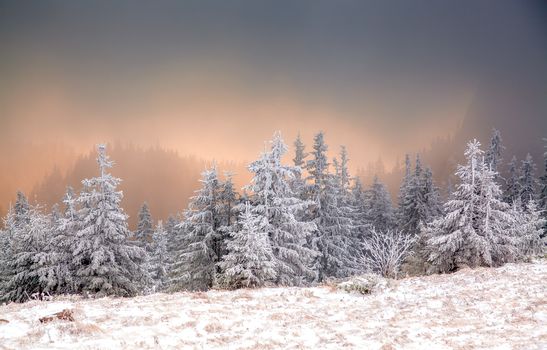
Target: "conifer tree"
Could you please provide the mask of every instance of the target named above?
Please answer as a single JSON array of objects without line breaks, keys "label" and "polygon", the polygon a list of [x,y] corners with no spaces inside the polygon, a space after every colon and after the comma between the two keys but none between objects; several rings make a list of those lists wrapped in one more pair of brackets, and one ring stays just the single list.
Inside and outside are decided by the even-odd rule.
[{"label": "conifer tree", "polygon": [[450,271],[462,265],[477,266],[494,266],[499,265],[514,258],[515,241],[510,232],[512,225],[512,219],[508,213],[508,205],[500,200],[501,196],[501,191],[494,179],[495,172],[491,170],[484,162],[483,153],[477,140],[469,142],[465,154],[468,164],[459,166],[456,174],[461,180],[454,194],[454,198],[445,204],[446,215],[435,220],[425,228],[431,251],[429,260],[442,271]]},{"label": "conifer tree", "polygon": [[308,154],[305,150],[305,146],[301,139],[300,133],[299,133],[294,143],[295,151],[295,155],[293,159],[294,169],[294,177],[290,180],[290,184],[294,194],[303,199],[306,197],[307,186],[305,178],[303,176],[304,171],[307,169],[307,163],[306,159]]},{"label": "conifer tree", "polygon": [[394,212],[390,196],[385,185],[375,176],[372,184],[368,192],[369,200],[367,201],[368,205],[367,212],[368,220],[371,226],[380,232],[386,232],[395,227],[396,223]]},{"label": "conifer tree", "polygon": [[146,258],[146,252],[128,241],[129,233],[127,225],[127,216],[119,205],[124,194],[116,189],[121,180],[108,173],[108,169],[112,167],[113,163],[106,154],[106,145],[98,145],[97,149],[98,153],[99,176],[81,181],[84,187],[78,198],[78,203],[81,207],[78,215],[81,219],[81,225],[78,229],[73,248],[73,262],[75,266],[75,276],[78,290],[85,292],[101,295],[133,296],[138,292],[137,283],[148,277],[141,265]]},{"label": "conifer tree", "polygon": [[542,213],[538,208],[535,200],[530,200],[527,205],[524,211],[517,200],[512,207],[512,214],[515,221],[515,235],[518,240],[518,247],[520,257],[538,254],[542,254],[545,250],[546,240],[542,238],[544,225],[546,220],[542,217]]},{"label": "conifer tree", "polygon": [[20,227],[30,222],[29,211],[30,213],[30,207],[27,199],[23,192],[17,191],[15,204],[14,208],[15,220],[15,225]]},{"label": "conifer tree", "polygon": [[501,156],[504,148],[505,148],[502,144],[502,139],[499,130],[493,128],[490,146],[485,155],[485,161],[486,165],[490,167],[493,172],[498,172],[498,167],[500,163],[501,165],[502,160]]},{"label": "conifer tree", "polygon": [[294,174],[294,167],[281,164],[281,160],[287,151],[287,147],[284,143],[279,133],[275,133],[271,145],[270,151],[264,152],[260,158],[249,165],[249,170],[254,174],[251,183],[247,188],[250,193],[251,213],[259,218],[263,222],[271,244],[277,271],[276,283],[283,285],[302,285],[306,279],[312,279],[315,275],[310,265],[316,253],[305,246],[306,240],[316,228],[314,223],[301,221],[298,214],[306,210],[312,203],[302,200],[293,193],[289,183]]},{"label": "conifer tree", "polygon": [[536,166],[529,152],[526,157],[522,162],[519,182],[520,186],[520,190],[519,194],[520,198],[523,208],[526,208],[529,201],[535,199],[536,191],[536,181],[535,174]]},{"label": "conifer tree", "polygon": [[217,271],[216,266],[219,260],[221,237],[219,230],[220,217],[218,210],[219,183],[215,166],[203,172],[201,182],[202,186],[191,199],[188,209],[184,215],[184,219],[177,227],[182,235],[177,248],[171,274],[171,287],[176,290],[184,289],[193,290],[205,290],[212,287]]},{"label": "conifer tree", "polygon": [[224,274],[225,285],[231,288],[250,287],[262,287],[276,280],[276,266],[271,244],[268,235],[269,224],[266,217],[252,212],[249,203],[245,203],[245,211],[241,213],[238,221],[237,228],[231,231],[231,239],[227,244],[228,253],[219,264]]},{"label": "conifer tree", "polygon": [[[542,237],[547,237],[547,151],[544,154],[544,172],[540,179],[540,189],[538,205],[538,209],[542,211],[543,218],[545,219],[545,224],[544,224]],[[547,138],[542,139],[547,143]],[[547,144],[543,147],[547,150]]]},{"label": "conifer tree", "polygon": [[521,189],[518,169],[517,166],[517,160],[515,156],[513,156],[509,164],[508,177],[506,181],[506,184],[504,192],[504,201],[509,204],[511,204],[515,202],[517,198],[520,198],[520,191]]},{"label": "conifer tree", "polygon": [[150,245],[154,231],[152,219],[149,207],[147,203],[148,202],[144,202],[141,207],[138,214],[138,220],[137,229],[135,232],[135,238],[138,245],[150,252]]},{"label": "conifer tree", "polygon": [[328,169],[329,165],[326,153],[329,147],[325,144],[323,131],[319,133],[315,135],[314,140],[313,150],[311,153],[312,159],[307,161],[307,170],[309,175],[307,179],[311,182],[311,186],[309,199],[319,202],[319,197],[321,190],[325,185],[328,175]]},{"label": "conifer tree", "polygon": [[167,249],[168,239],[168,234],[163,225],[161,219],[157,224],[152,236],[153,242],[152,246],[153,250],[150,256],[151,268],[151,275],[153,282],[152,290],[156,292],[164,290],[168,284],[168,253]]},{"label": "conifer tree", "polygon": [[48,259],[50,255],[49,244],[51,239],[50,232],[50,218],[42,213],[40,208],[36,207],[29,207],[25,217],[27,222],[17,222],[19,218],[15,217],[14,231],[11,237],[10,251],[11,249],[10,260],[8,263],[8,272],[7,281],[5,287],[5,299],[17,302],[25,301],[31,298],[42,298],[44,293],[49,292],[57,283],[55,274]]},{"label": "conifer tree", "polygon": [[220,260],[227,252],[227,248],[226,244],[229,239],[231,226],[235,223],[237,216],[237,208],[238,196],[233,183],[233,174],[229,172],[225,172],[225,180],[220,184],[218,204],[219,226],[220,240],[220,244],[218,252],[218,259]]}]

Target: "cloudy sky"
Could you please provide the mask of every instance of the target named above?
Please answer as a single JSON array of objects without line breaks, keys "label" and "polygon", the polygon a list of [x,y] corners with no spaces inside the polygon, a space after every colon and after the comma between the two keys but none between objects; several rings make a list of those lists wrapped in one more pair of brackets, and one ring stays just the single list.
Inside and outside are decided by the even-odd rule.
[{"label": "cloudy sky", "polygon": [[242,161],[254,158],[265,140],[278,128],[291,140],[299,130],[309,143],[314,132],[323,128],[331,145],[346,144],[355,164],[363,166],[380,155],[388,163],[404,152],[428,146],[434,137],[450,135],[460,126],[476,96],[482,90],[517,84],[526,90],[530,85],[545,89],[547,69],[547,11],[540,1],[199,1],[0,1],[0,137],[1,141],[60,142],[79,150],[88,150],[98,141],[120,140],[145,145],[158,144],[201,157]]}]

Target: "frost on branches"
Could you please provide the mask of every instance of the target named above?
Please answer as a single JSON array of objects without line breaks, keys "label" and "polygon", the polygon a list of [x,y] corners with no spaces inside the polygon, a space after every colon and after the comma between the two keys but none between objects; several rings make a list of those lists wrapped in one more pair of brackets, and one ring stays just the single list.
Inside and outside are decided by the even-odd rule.
[{"label": "frost on branches", "polygon": [[239,220],[238,227],[231,232],[231,240],[227,243],[228,253],[219,264],[224,274],[222,280],[221,285],[231,288],[252,287],[261,287],[273,282],[276,277],[275,258],[273,254],[267,231],[268,227],[267,217],[260,215],[252,214],[249,203],[245,204],[245,211],[241,213]]},{"label": "frost on branches", "polygon": [[301,221],[298,214],[304,212],[312,203],[301,199],[294,194],[290,185],[290,181],[295,174],[294,167],[281,164],[281,160],[287,151],[287,147],[283,141],[279,133],[275,133],[270,151],[264,152],[260,158],[249,165],[249,169],[254,175],[250,185],[246,189],[251,192],[250,201],[252,214],[260,219],[269,238],[275,260],[275,264],[277,271],[276,283],[283,285],[301,285],[306,281],[314,278],[315,274],[310,265],[316,253],[305,246],[306,240],[316,228],[314,223]]},{"label": "frost on branches", "polygon": [[213,286],[219,259],[219,251],[221,235],[219,228],[218,199],[219,185],[216,168],[209,169],[203,172],[201,181],[202,187],[191,200],[183,221],[177,227],[183,236],[178,243],[181,246],[175,247],[176,252],[171,274],[171,288],[177,290],[181,289],[198,290],[205,290]]},{"label": "frost on branches", "polygon": [[405,259],[409,254],[412,246],[415,240],[415,236],[409,235],[398,230],[389,230],[384,232],[378,231],[373,228],[368,236],[362,243],[364,254],[363,252],[362,262],[366,271],[377,273],[385,277],[396,278],[400,268]]},{"label": "frost on branches", "polygon": [[140,264],[147,256],[143,249],[128,242],[129,232],[127,225],[127,216],[119,205],[122,198],[122,192],[116,190],[121,180],[107,172],[113,163],[106,154],[106,146],[100,144],[97,148],[98,154],[98,161],[100,173],[98,177],[82,180],[84,188],[79,197],[81,226],[76,234],[73,250],[73,261],[79,290],[101,295],[111,295],[128,296],[136,294],[138,282],[146,275],[141,268]]},{"label": "frost on branches", "polygon": [[500,265],[515,258],[516,237],[511,233],[514,222],[513,218],[509,213],[509,206],[501,200],[501,191],[494,179],[496,173],[486,164],[478,141],[469,142],[465,154],[468,164],[459,166],[456,174],[460,179],[460,183],[452,197],[445,205],[446,215],[432,222],[426,229],[426,235],[430,237],[428,241],[431,250],[430,261],[442,271],[451,271],[463,265],[474,266],[495,266]]}]

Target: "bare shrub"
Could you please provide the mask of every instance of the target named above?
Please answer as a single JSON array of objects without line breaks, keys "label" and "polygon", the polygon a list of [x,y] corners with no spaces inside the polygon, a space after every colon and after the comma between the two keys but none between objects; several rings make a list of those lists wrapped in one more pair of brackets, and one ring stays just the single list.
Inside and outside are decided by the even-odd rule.
[{"label": "bare shrub", "polygon": [[388,230],[385,232],[380,232],[373,228],[370,233],[370,235],[363,243],[363,247],[365,252],[362,259],[366,271],[377,273],[385,277],[392,278],[396,278],[399,272],[401,265],[410,252],[412,246],[415,240],[415,237],[404,233],[398,230]]}]

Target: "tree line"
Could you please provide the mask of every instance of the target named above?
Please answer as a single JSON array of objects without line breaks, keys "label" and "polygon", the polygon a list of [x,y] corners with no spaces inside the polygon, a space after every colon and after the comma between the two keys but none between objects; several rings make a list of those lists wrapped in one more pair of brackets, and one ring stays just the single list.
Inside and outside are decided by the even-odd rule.
[{"label": "tree line", "polygon": [[403,274],[451,272],[463,266],[497,266],[544,252],[545,244],[547,197],[547,151],[545,158],[545,172],[540,178],[535,177],[536,166],[529,156],[518,165],[513,157],[506,179],[498,172],[504,149],[499,131],[494,131],[489,147],[485,152],[477,140],[469,142],[465,153],[466,163],[457,167],[456,175],[460,181],[447,189],[449,195],[444,200],[434,183],[432,172],[417,155],[413,164],[408,154],[405,160],[405,171],[396,204],[392,202],[386,186],[376,177],[368,188],[356,177],[351,176],[348,168],[349,156],[344,146],[332,160],[327,156],[328,148],[322,132],[316,133],[309,153],[299,135],[294,144],[294,152],[290,165],[282,161],[289,151],[279,132],[275,133],[266,150],[247,167],[253,178],[240,192],[235,190],[230,173],[219,175],[215,166],[202,172],[200,187],[184,212],[154,225],[148,204],[144,203],[138,215],[138,227],[133,233],[128,228],[127,217],[120,205],[123,194],[117,188],[121,180],[108,172],[113,165],[103,144],[97,147],[98,176],[82,181],[82,188],[77,194],[69,186],[61,203],[48,212],[38,204],[30,204],[22,192],[17,192],[17,200],[4,219],[4,229],[0,234],[0,300],[18,302],[55,294],[109,295],[127,296],[162,291],[225,289],[278,285],[301,286],[368,272],[394,277]]}]

